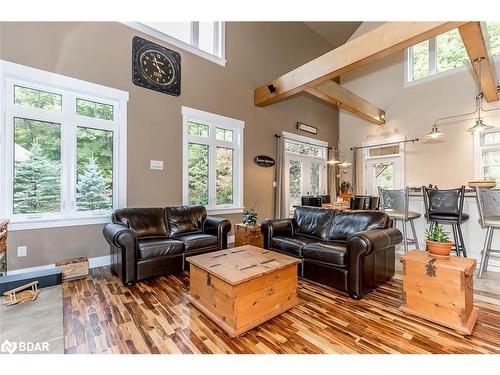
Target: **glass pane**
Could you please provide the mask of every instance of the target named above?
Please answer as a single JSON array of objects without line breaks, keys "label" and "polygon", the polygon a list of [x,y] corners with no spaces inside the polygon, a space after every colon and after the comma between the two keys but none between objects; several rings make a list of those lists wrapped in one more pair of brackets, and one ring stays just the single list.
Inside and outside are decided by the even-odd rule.
[{"label": "glass pane", "polygon": [[400,151],[399,146],[400,145],[397,145],[393,146],[380,147],[370,148],[369,151],[369,155],[372,156],[379,156],[388,155],[399,154]]},{"label": "glass pane", "polygon": [[14,157],[14,165],[13,208],[14,214],[26,214],[59,212],[61,208],[61,124],[18,118],[14,118],[14,140],[15,144]]},{"label": "glass pane", "polygon": [[374,165],[375,171],[376,182],[376,186],[385,189],[394,189],[394,163],[378,163]]},{"label": "glass pane", "polygon": [[293,160],[289,160],[289,197],[290,195],[289,204],[290,204],[289,209],[290,214],[293,215],[294,210],[294,206],[300,206],[301,204],[302,188],[301,190],[302,182],[302,167],[301,162]]},{"label": "glass pane", "polygon": [[199,49],[200,49],[210,54],[215,55],[217,51],[214,51],[214,30],[215,22],[199,22]]},{"label": "glass pane", "polygon": [[58,111],[62,111],[62,97],[61,95],[43,91],[20,86],[15,86],[14,89],[15,103],[20,105],[38,108],[47,110]]},{"label": "glass pane", "polygon": [[429,41],[424,41],[412,47],[412,81],[417,80],[425,77],[429,75]]},{"label": "glass pane", "polygon": [[233,149],[227,148],[217,147],[216,154],[216,205],[233,204]]},{"label": "glass pane", "polygon": [[182,41],[188,44],[191,44],[191,22],[144,22],[142,23],[162,33],[170,36],[174,38]]},{"label": "glass pane", "polygon": [[500,185],[500,166],[486,166],[488,167],[484,167],[484,179],[487,181],[496,181],[497,185]]},{"label": "glass pane", "polygon": [[492,55],[499,55],[500,53],[500,22],[487,22],[487,30],[491,51]]},{"label": "glass pane", "polygon": [[299,143],[291,142],[287,141],[285,145],[285,151],[302,155],[311,156],[322,156],[322,148],[318,146],[310,145]]},{"label": "glass pane", "polygon": [[99,118],[104,120],[108,120],[113,121],[113,105],[105,104],[86,100],[77,98],[76,103],[76,110],[78,115],[86,116],[88,117]]},{"label": "glass pane", "polygon": [[208,172],[209,158],[209,149],[208,145],[189,143],[188,146],[188,200],[189,204],[208,205],[208,180],[209,176]]},{"label": "glass pane", "polygon": [[492,132],[488,133],[485,133],[484,136],[484,144],[487,145],[499,144],[500,142],[500,132]]},{"label": "glass pane", "polygon": [[233,138],[233,131],[231,130],[224,129],[220,128],[216,128],[216,139],[225,141],[232,142]]},{"label": "glass pane", "polygon": [[500,165],[500,151],[486,151],[483,153],[484,163],[486,165]]},{"label": "glass pane", "polygon": [[188,122],[188,134],[191,135],[203,137],[208,137],[209,133],[209,128],[207,125],[195,123],[193,122]]},{"label": "glass pane", "polygon": [[77,183],[76,200],[77,210],[81,211],[104,210],[112,209],[113,181],[113,132],[111,131],[81,127],[77,127]]},{"label": "glass pane", "polygon": [[437,50],[437,71],[440,72],[446,71],[465,64],[469,63],[469,58],[457,28],[446,33],[437,36],[436,40]]},{"label": "glass pane", "polygon": [[312,163],[314,164],[311,164],[310,178],[311,182],[311,195],[316,196],[320,195],[320,165],[318,164]]}]

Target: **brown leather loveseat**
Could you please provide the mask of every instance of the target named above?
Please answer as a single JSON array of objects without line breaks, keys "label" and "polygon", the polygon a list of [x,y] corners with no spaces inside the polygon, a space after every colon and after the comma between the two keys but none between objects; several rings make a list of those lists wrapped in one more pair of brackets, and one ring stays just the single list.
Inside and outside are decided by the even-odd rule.
[{"label": "brown leather loveseat", "polygon": [[144,279],[169,273],[181,271],[188,267],[185,257],[192,255],[215,251],[227,248],[227,237],[232,225],[227,219],[208,217],[204,206],[181,206],[162,208],[126,208],[116,210],[112,216],[112,223],[106,225],[103,230],[104,236],[110,245],[112,271],[121,279],[124,285],[129,285]]},{"label": "brown leather loveseat", "polygon": [[347,292],[352,298],[358,299],[392,277],[395,269],[395,246],[402,241],[401,231],[389,227],[389,219],[386,213],[375,211],[358,211],[327,209],[308,207],[300,207],[295,210],[293,219],[265,220],[261,225],[264,236],[264,248],[302,259],[301,277]]}]

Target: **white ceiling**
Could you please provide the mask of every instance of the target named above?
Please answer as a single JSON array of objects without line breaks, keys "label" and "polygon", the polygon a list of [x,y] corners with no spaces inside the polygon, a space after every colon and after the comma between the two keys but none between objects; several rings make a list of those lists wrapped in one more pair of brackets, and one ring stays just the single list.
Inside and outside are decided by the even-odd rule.
[{"label": "white ceiling", "polygon": [[304,22],[309,27],[315,32],[332,44],[333,48],[335,48],[345,43],[361,24],[363,22]]}]

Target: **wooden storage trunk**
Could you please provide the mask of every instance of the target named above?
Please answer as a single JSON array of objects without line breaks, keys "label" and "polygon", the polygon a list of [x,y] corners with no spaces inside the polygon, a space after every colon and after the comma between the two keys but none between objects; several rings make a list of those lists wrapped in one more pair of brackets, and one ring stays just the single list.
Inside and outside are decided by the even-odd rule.
[{"label": "wooden storage trunk", "polygon": [[85,257],[77,258],[56,262],[56,267],[60,268],[62,272],[62,281],[68,281],[80,279],[88,277],[89,272],[88,259]]},{"label": "wooden storage trunk", "polygon": [[426,251],[414,250],[400,257],[403,264],[403,294],[404,304],[399,308],[404,312],[453,329],[462,334],[470,334],[477,318],[478,310],[473,305],[473,275],[476,265],[475,259],[452,256],[446,259],[431,257]]},{"label": "wooden storage trunk", "polygon": [[235,224],[235,247],[246,245],[252,245],[263,249],[263,236],[260,225],[252,226],[246,226],[242,224]]},{"label": "wooden storage trunk", "polygon": [[236,337],[298,304],[297,289],[297,265],[301,260],[251,246],[243,246],[237,248],[191,257],[187,259],[190,263],[190,290],[189,301],[228,333],[232,337]]}]

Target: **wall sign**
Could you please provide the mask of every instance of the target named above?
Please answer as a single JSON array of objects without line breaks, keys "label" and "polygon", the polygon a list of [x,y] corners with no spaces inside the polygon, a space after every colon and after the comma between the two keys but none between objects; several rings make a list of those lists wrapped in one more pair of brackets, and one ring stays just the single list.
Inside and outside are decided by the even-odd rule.
[{"label": "wall sign", "polygon": [[271,167],[275,165],[275,160],[272,158],[268,156],[264,155],[259,155],[254,158],[255,165],[256,164],[262,167]]}]

